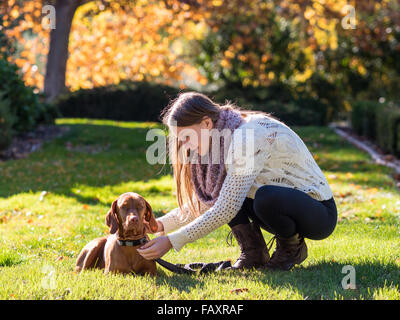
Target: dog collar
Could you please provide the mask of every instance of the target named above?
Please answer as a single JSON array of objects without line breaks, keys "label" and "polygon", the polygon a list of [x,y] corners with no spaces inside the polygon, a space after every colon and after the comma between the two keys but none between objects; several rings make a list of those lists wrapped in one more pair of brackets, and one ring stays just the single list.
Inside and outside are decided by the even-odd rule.
[{"label": "dog collar", "polygon": [[146,237],[143,237],[143,238],[135,240],[121,240],[117,239],[118,244],[122,246],[137,246],[145,244],[148,241]]}]

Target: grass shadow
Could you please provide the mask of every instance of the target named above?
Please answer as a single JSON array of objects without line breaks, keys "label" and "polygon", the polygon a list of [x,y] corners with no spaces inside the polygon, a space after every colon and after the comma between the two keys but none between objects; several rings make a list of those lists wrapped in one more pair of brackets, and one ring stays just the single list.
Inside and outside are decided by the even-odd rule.
[{"label": "grass shadow", "polygon": [[[146,140],[147,127],[130,128],[108,125],[84,124],[67,124],[71,129],[63,136],[44,144],[42,149],[31,154],[27,158],[7,161],[0,163],[0,173],[4,182],[0,187],[0,197],[6,198],[24,192],[40,192],[44,190],[75,199],[81,203],[110,205],[102,199],[77,193],[75,189],[81,186],[99,188],[117,186],[128,182],[141,181],[145,182],[150,179],[156,179],[171,174],[169,165],[149,164],[146,159],[146,148],[154,142]],[[73,146],[100,146],[105,146],[92,154],[87,147],[84,152]]]},{"label": "grass shadow", "polygon": [[[216,277],[217,281],[224,283],[232,279],[239,280],[247,280],[250,278],[254,278],[270,289],[278,292],[283,289],[289,287],[298,292],[304,299],[315,300],[325,299],[329,300],[336,299],[373,299],[375,294],[381,290],[397,287],[400,276],[400,267],[393,263],[384,264],[379,262],[355,262],[343,263],[322,261],[305,267],[301,266],[297,266],[290,271],[278,271],[266,269],[260,270],[248,270],[242,271],[226,270],[206,275],[182,275],[174,274],[170,275],[162,271],[157,280],[158,285],[166,284],[179,290],[188,293],[194,288],[202,288],[210,281],[210,277]],[[354,271],[355,288],[347,287],[350,282],[350,271],[343,267],[349,267]]]},{"label": "grass shadow", "polygon": [[[294,288],[305,297],[309,299],[334,299],[338,298],[351,299],[359,299],[357,298],[369,299],[373,298],[373,290],[397,284],[400,277],[400,267],[394,263],[366,262],[358,262],[350,261],[347,263],[329,262],[323,261],[315,264],[304,267],[298,266],[288,272],[282,271],[274,271],[264,270],[259,278],[264,283],[278,290],[282,287],[289,285]],[[350,271],[343,267],[349,267],[354,269],[355,290],[345,286],[350,283]]]}]

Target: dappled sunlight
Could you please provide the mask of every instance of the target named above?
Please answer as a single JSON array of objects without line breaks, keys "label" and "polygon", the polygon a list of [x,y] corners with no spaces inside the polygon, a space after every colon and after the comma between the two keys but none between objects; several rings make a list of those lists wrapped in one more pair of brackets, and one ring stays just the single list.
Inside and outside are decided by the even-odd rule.
[{"label": "dappled sunlight", "polygon": [[105,126],[113,126],[122,128],[137,129],[145,129],[158,128],[162,128],[162,125],[160,123],[152,122],[142,122],[122,121],[102,119],[98,119],[76,118],[57,118],[55,122],[58,125],[78,125],[82,124],[86,125]]}]

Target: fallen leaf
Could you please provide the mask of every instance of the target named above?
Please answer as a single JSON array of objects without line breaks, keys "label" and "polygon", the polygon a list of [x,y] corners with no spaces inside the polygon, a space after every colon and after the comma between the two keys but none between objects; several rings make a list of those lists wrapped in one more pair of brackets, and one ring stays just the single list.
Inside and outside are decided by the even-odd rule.
[{"label": "fallen leaf", "polygon": [[351,194],[353,193],[349,191],[349,192],[344,193],[340,192],[339,195],[341,198],[345,198],[345,197],[353,195]]},{"label": "fallen leaf", "polygon": [[233,293],[239,294],[238,293],[244,292],[248,292],[250,290],[247,288],[237,288],[230,290],[231,295]]},{"label": "fallen leaf", "polygon": [[390,161],[394,160],[394,156],[392,155],[386,155],[385,158],[386,161]]}]

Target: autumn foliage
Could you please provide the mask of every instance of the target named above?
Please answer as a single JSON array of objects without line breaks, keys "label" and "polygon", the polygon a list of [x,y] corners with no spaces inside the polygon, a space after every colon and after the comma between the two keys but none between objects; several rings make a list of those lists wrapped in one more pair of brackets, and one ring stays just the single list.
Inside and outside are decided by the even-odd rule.
[{"label": "autumn foliage", "polygon": [[[184,61],[177,61],[181,48],[173,43],[176,39],[198,37],[200,32],[199,27],[190,21],[184,25],[185,20],[190,16],[188,5],[167,9],[163,2],[147,1],[138,1],[133,5],[120,6],[118,2],[112,2],[107,8],[98,1],[88,3],[78,8],[71,31],[69,47],[70,56],[68,61],[66,83],[72,90],[116,83],[123,79],[144,80],[163,80],[168,84],[172,79],[180,80],[182,71],[200,82],[204,82],[204,78],[192,67]],[[5,13],[3,24],[7,27],[12,20],[23,17],[17,27],[7,31],[8,35],[18,41],[19,53],[11,58],[22,70],[27,85],[37,86],[42,89],[46,56],[49,44],[49,30],[43,27],[49,23],[41,20],[43,1],[22,1],[8,0],[8,6],[1,8]]]},{"label": "autumn foliage", "polygon": [[[159,1],[144,0],[138,1],[104,1],[89,1],[78,8],[74,17],[69,42],[69,56],[66,75],[66,86],[72,90],[115,84],[125,79],[154,81],[185,88],[185,77],[204,86],[208,83],[235,83],[245,87],[267,86],[275,82],[283,82],[295,85],[307,82],[317,76],[334,85],[350,95],[355,95],[371,86],[377,87],[377,93],[384,87],[392,94],[396,93],[394,79],[398,79],[399,69],[400,35],[400,13],[398,2],[389,0],[356,2],[344,0],[282,0],[278,1],[242,0],[223,1],[218,0],[176,1],[171,0]],[[21,68],[26,84],[43,89],[47,53],[49,48],[49,30],[43,27],[46,23],[41,10],[43,5],[50,1],[30,0],[24,1],[6,0],[0,10],[4,14],[3,26],[7,28],[16,19],[21,18],[17,26],[7,30],[7,34],[17,42],[17,53],[10,58]],[[355,8],[356,28],[344,28],[343,21],[350,12],[344,9],[347,4]]]}]

